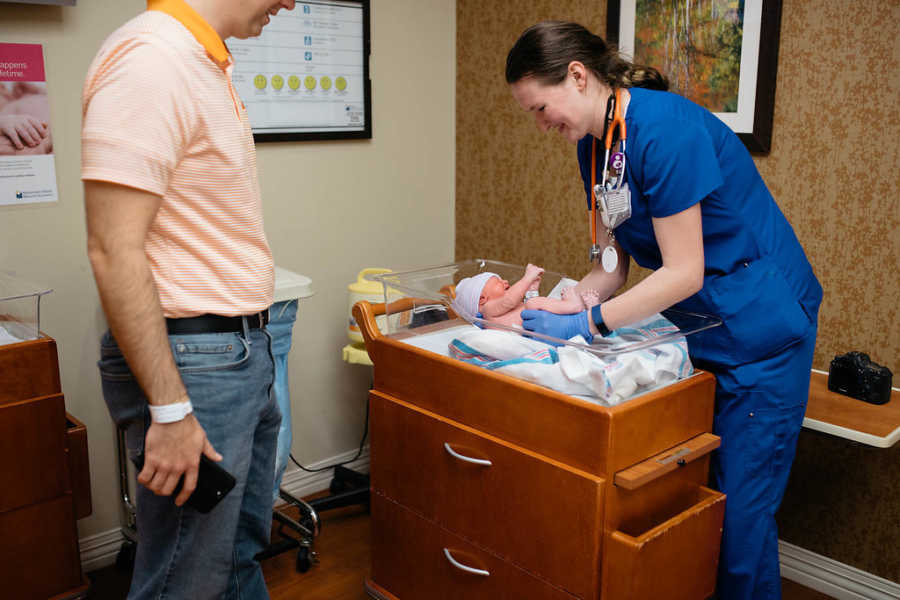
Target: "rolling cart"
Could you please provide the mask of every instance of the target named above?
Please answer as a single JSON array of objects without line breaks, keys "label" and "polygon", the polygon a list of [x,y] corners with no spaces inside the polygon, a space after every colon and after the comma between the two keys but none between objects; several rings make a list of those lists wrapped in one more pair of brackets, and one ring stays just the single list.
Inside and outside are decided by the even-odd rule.
[{"label": "rolling cart", "polygon": [[[279,307],[279,290],[276,282],[276,303],[273,307],[268,328],[273,336],[273,353],[276,359],[276,393],[283,416],[282,429],[279,433],[279,456],[276,460],[276,496],[299,510],[299,518],[295,520],[276,510],[273,514],[273,520],[279,524],[275,533],[279,539],[272,541],[269,546],[256,556],[259,561],[297,548],[296,571],[303,573],[319,560],[313,545],[321,527],[319,513],[327,510],[369,502],[369,476],[356,472],[340,464],[333,467],[333,477],[329,486],[330,495],[305,502],[280,487],[280,480],[287,462],[291,445],[290,420],[290,405],[287,387],[286,366],[286,356],[290,346],[290,328],[293,321],[290,308],[282,311]],[[381,284],[367,279],[368,274],[388,272],[388,269],[368,269],[361,272],[357,282],[349,286],[351,307],[359,298],[359,294],[381,294]],[[343,348],[343,358],[347,363],[372,365],[357,329],[354,336],[354,324],[351,318],[349,334],[354,343]],[[360,454],[366,437],[364,433],[360,446]],[[369,426],[366,418],[366,431]]]},{"label": "rolling cart", "polygon": [[121,500],[125,516],[125,523],[122,528],[124,540],[117,555],[115,565],[118,570],[129,572],[133,569],[137,542],[136,513],[136,507],[131,499],[129,471],[124,429],[117,428],[117,450],[119,474],[119,481]]}]

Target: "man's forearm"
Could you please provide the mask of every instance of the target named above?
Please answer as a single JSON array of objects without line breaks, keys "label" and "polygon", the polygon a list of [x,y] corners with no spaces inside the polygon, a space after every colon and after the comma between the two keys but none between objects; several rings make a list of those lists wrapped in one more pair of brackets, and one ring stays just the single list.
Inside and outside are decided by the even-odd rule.
[{"label": "man's forearm", "polygon": [[92,246],[89,252],[102,304],[111,330],[131,369],[151,404],[166,404],[187,400],[187,394],[173,359],[158,294],[146,256],[142,250],[131,249],[115,252]]}]

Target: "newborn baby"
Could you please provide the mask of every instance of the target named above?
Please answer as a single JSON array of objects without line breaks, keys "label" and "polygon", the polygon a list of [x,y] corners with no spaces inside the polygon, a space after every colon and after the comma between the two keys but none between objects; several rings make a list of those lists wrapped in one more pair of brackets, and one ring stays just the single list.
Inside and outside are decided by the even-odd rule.
[{"label": "newborn baby", "polygon": [[456,286],[456,297],[452,303],[453,308],[470,316],[476,316],[479,312],[485,320],[509,326],[522,328],[521,312],[525,309],[537,309],[559,314],[573,314],[594,306],[600,302],[599,294],[592,289],[578,295],[573,287],[562,290],[562,298],[558,299],[536,296],[543,269],[528,263],[524,276],[513,285],[492,272],[485,272],[461,280]]}]

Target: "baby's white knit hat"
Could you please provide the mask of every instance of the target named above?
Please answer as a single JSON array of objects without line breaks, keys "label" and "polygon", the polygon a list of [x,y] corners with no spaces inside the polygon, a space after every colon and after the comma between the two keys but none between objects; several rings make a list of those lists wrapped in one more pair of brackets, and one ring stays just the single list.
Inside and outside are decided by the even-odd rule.
[{"label": "baby's white knit hat", "polygon": [[500,277],[496,274],[491,272],[483,272],[476,275],[462,279],[456,286],[456,295],[452,305],[455,311],[469,317],[475,317],[479,311],[479,300],[484,286],[491,277]]}]

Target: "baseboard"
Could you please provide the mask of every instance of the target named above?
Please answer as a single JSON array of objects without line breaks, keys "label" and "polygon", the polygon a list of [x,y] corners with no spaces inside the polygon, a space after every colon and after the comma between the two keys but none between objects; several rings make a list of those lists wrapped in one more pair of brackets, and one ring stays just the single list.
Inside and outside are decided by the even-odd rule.
[{"label": "baseboard", "polygon": [[[115,564],[117,555],[125,538],[121,527],[79,539],[80,555],[83,571],[88,572]],[[328,489],[331,478],[331,470],[310,473],[297,468],[294,464],[289,462],[280,487],[294,496],[299,498]],[[351,460],[356,456],[357,450],[353,450],[304,467],[315,469]],[[365,446],[361,455],[356,459],[343,465],[353,470],[365,473],[369,472],[369,447]],[[280,499],[276,506],[284,503]]]},{"label": "baseboard", "polygon": [[870,574],[858,569],[783,541],[779,541],[780,564],[782,577],[840,600],[893,600],[900,599],[900,584]]},{"label": "baseboard", "polygon": [[115,563],[117,555],[125,538],[121,526],[117,528],[83,538],[79,540],[80,555],[83,572],[88,572],[109,566]]}]

